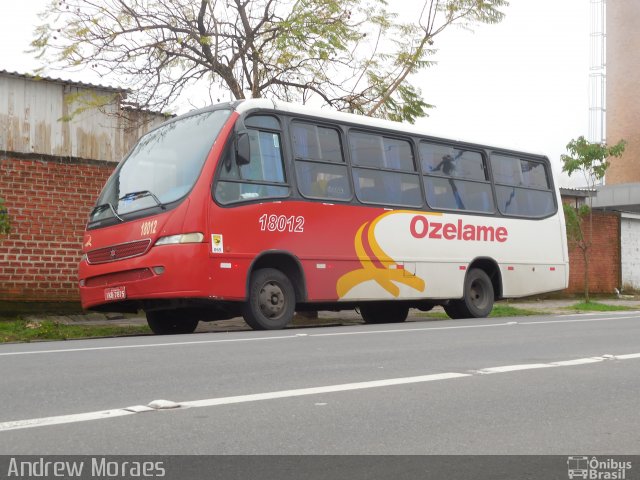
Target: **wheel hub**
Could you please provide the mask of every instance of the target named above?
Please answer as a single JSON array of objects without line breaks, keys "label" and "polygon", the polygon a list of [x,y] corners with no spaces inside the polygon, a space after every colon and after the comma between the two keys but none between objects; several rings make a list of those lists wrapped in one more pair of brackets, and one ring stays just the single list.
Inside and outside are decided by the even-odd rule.
[{"label": "wheel hub", "polygon": [[471,285],[470,292],[470,297],[473,303],[476,307],[481,308],[485,306],[486,300],[486,293],[483,288],[482,283],[474,281]]},{"label": "wheel hub", "polygon": [[279,285],[273,282],[271,282],[264,285],[260,291],[259,300],[260,308],[264,315],[270,318],[273,318],[281,315],[285,308],[285,297],[283,292]]}]

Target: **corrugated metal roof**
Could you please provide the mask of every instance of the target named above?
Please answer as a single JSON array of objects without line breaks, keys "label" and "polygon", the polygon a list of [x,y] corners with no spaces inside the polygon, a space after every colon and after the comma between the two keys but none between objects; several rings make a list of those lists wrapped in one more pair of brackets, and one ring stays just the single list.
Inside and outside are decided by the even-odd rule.
[{"label": "corrugated metal roof", "polygon": [[0,70],[0,151],[7,152],[112,161],[120,161],[140,136],[165,120],[165,116],[134,110],[121,111],[121,99],[114,99],[100,108],[76,109],[82,105],[82,98],[76,99],[72,94],[80,93],[80,98],[86,93],[100,92],[123,97],[126,91],[110,87],[40,77],[36,82],[29,76]]},{"label": "corrugated metal roof", "polygon": [[130,90],[112,86],[94,84],[81,82],[60,78],[56,78],[45,76],[28,74],[4,70],[0,70],[0,75],[6,75],[36,81],[45,81],[57,83],[83,88],[98,89],[113,92],[124,93],[128,93]]},{"label": "corrugated metal roof", "polygon": [[582,187],[561,187],[559,188],[561,195],[566,196],[584,197],[591,196],[595,196],[598,190],[594,188]]}]

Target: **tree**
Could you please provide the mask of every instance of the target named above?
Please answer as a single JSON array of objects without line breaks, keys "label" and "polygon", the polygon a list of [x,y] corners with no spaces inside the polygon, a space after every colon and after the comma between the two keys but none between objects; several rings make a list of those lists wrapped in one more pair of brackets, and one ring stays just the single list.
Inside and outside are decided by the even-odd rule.
[{"label": "tree", "polygon": [[430,106],[422,98],[420,89],[408,81],[414,73],[431,65],[435,38],[451,25],[470,27],[475,24],[500,22],[504,15],[499,9],[508,5],[508,0],[424,0],[416,11],[414,23],[403,22],[389,9],[385,0],[52,0],[41,16],[43,23],[35,30],[32,50],[51,67],[88,67],[101,75],[114,75],[130,91],[128,102],[139,108],[165,110],[190,86],[205,83],[213,100],[218,90],[228,91],[233,99],[268,97],[288,101],[321,103],[340,110],[410,122],[426,114]]},{"label": "tree", "polygon": [[623,139],[611,147],[603,143],[591,143],[581,136],[577,139],[571,140],[566,147],[568,154],[561,155],[563,170],[570,176],[578,172],[582,173],[589,191],[588,204],[575,207],[565,204],[564,209],[568,240],[581,250],[584,262],[584,292],[585,302],[589,302],[589,256],[592,243],[593,222],[592,213],[592,200],[596,185],[602,181],[610,164],[608,158],[621,156],[625,149],[626,143]]}]

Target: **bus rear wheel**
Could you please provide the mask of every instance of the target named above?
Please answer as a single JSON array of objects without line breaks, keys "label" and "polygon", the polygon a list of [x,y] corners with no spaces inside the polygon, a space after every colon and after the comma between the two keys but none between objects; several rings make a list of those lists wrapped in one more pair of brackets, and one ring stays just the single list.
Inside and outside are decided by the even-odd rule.
[{"label": "bus rear wheel", "polygon": [[147,322],[152,332],[159,335],[178,334],[186,334],[194,332],[199,322],[200,321],[189,317],[190,314],[179,310],[162,310],[160,311],[150,311],[146,312]]},{"label": "bus rear wheel", "polygon": [[270,268],[256,270],[251,277],[247,300],[243,307],[243,317],[246,323],[254,330],[271,330],[282,329],[292,321],[295,311],[296,302],[294,289],[288,277],[279,270]]},{"label": "bus rear wheel", "polygon": [[409,307],[405,305],[394,302],[390,302],[386,303],[374,303],[362,304],[359,308],[361,316],[366,324],[397,323],[404,322],[408,316]]},{"label": "bus rear wheel", "polygon": [[466,275],[464,285],[463,298],[458,300],[452,300],[443,307],[448,316],[453,319],[474,318],[483,318],[488,316],[493,309],[494,295],[493,285],[488,275],[483,270],[475,268],[469,271]]}]

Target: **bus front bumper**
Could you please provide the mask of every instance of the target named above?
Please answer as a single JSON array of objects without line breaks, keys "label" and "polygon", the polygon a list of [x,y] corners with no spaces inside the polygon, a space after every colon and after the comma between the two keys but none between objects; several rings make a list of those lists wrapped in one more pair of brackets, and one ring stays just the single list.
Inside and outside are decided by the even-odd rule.
[{"label": "bus front bumper", "polygon": [[207,298],[210,291],[211,280],[208,270],[208,244],[195,243],[191,244],[165,245],[152,247],[145,255],[118,261],[94,265],[88,264],[84,259],[79,266],[79,286],[81,302],[84,309],[98,308],[107,311],[130,311],[133,305],[142,304],[142,301],[153,300],[191,298]]}]

